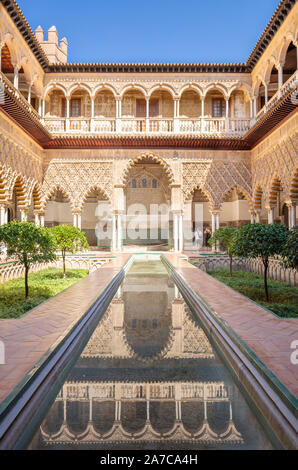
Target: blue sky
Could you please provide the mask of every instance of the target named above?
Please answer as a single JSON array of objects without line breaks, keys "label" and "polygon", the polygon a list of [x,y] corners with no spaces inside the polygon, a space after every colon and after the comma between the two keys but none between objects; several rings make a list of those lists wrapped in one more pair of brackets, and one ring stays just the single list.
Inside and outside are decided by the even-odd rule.
[{"label": "blue sky", "polygon": [[53,24],[57,27],[59,38],[66,37],[69,44],[68,62],[238,62],[245,62],[278,5],[279,0],[117,0],[106,1],[102,0],[52,0],[45,2],[38,0],[18,0],[19,4],[33,30],[40,24],[46,32]]}]

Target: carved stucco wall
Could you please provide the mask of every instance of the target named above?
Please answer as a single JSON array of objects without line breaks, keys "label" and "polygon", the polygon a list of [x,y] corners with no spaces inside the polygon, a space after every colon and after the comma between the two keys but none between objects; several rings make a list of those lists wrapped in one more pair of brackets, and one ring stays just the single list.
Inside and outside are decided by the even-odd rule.
[{"label": "carved stucco wall", "polygon": [[254,198],[256,200],[256,192],[260,189],[263,193],[263,203],[269,207],[270,203],[270,194],[274,180],[279,180],[283,191],[283,198],[285,202],[290,202],[292,198],[290,194],[295,172],[297,172],[298,166],[298,115],[296,114],[262,142],[251,152],[252,156],[252,182]]},{"label": "carved stucco wall", "polygon": [[201,189],[208,199],[212,209],[219,210],[225,196],[231,188],[236,187],[242,191],[250,203],[252,199],[251,182],[251,168],[249,163],[237,162],[239,163],[229,162],[216,162],[209,160],[210,161],[192,162],[183,163],[183,189],[185,200],[192,198],[193,191],[197,188]]},{"label": "carved stucco wall", "polygon": [[40,191],[44,207],[51,193],[59,187],[69,199],[73,211],[81,211],[86,195],[94,188],[101,190],[103,196],[111,201],[116,209],[129,175],[135,164],[149,157],[160,165],[171,191],[172,203],[175,199],[175,209],[183,208],[183,201],[190,199],[194,190],[199,187],[207,196],[212,210],[219,210],[227,193],[231,188],[236,187],[243,193],[251,206],[257,188],[260,187],[263,192],[264,204],[268,204],[272,183],[276,177],[281,183],[284,200],[291,200],[291,188],[298,166],[297,159],[298,137],[298,117],[294,115],[250,152],[207,151],[203,150],[177,150],[162,149],[151,152],[135,149],[118,149],[70,150],[44,151],[23,132],[3,117],[0,121],[0,173],[2,187],[1,200],[5,202],[11,200],[16,180],[22,185],[22,190],[25,195],[25,204],[30,205],[33,189]]},{"label": "carved stucco wall", "polygon": [[1,177],[5,192],[1,196],[2,202],[7,202],[11,200],[13,196],[13,189],[17,180],[21,186],[25,199],[22,205],[26,208],[30,203],[33,189],[40,191],[42,180],[42,163],[43,153],[42,149],[23,132],[18,127],[11,123],[1,115],[0,120],[0,169]]},{"label": "carved stucco wall", "polygon": [[69,161],[53,159],[45,172],[45,176],[42,189],[43,193],[43,202],[44,207],[52,193],[58,188],[68,197],[73,211],[81,211],[86,196],[95,188],[99,188],[107,199],[112,200],[113,196],[113,178],[112,163],[92,160],[82,161],[75,161],[69,160]]}]

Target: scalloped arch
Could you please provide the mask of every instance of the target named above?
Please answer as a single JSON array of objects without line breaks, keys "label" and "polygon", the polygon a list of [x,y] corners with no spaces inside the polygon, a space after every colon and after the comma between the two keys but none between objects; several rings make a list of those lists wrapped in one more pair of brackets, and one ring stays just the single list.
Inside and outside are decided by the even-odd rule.
[{"label": "scalloped arch", "polygon": [[90,187],[86,190],[79,203],[78,209],[82,210],[86,202],[86,200],[88,196],[92,191],[97,190],[99,191],[104,198],[104,200],[109,202],[110,204],[111,202],[111,200],[108,194],[105,189],[101,188],[99,185],[95,184],[96,185],[90,185]]},{"label": "scalloped arch", "polygon": [[144,153],[133,159],[129,160],[128,164],[123,173],[122,179],[122,184],[125,185],[127,184],[130,170],[135,164],[139,163],[143,160],[148,159],[150,159],[159,164],[163,167],[168,178],[169,184],[173,184],[174,182],[174,176],[172,171],[169,165],[160,157],[151,153]]},{"label": "scalloped arch", "polygon": [[229,192],[235,188],[236,189],[243,194],[243,195],[248,202],[249,206],[249,209],[252,210],[253,208],[253,203],[251,195],[240,185],[239,184],[235,184],[225,191],[222,197],[222,204],[224,200],[224,199]]},{"label": "scalloped arch", "polygon": [[62,187],[62,186],[58,184],[53,186],[47,191],[42,199],[42,202],[41,209],[45,210],[45,208],[48,202],[51,197],[57,190],[61,191],[64,196],[68,201],[71,207],[72,210],[73,208],[73,203],[72,198],[69,192],[63,188]]}]

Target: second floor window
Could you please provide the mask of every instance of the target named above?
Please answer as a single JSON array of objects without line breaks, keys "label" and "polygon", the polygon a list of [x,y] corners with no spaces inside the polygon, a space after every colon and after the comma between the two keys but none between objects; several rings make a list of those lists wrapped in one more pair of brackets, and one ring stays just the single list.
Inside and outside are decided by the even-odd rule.
[{"label": "second floor window", "polygon": [[81,100],[79,99],[72,99],[71,102],[71,117],[79,117],[81,114]]},{"label": "second floor window", "polygon": [[[71,99],[70,102],[70,117],[77,117],[81,116],[81,100],[80,98],[76,99],[78,98],[74,99]],[[66,99],[63,99],[62,102],[62,117],[66,117]]]},{"label": "second floor window", "polygon": [[225,117],[225,113],[226,105],[225,100],[221,98],[217,98],[212,100],[212,113],[213,117]]}]

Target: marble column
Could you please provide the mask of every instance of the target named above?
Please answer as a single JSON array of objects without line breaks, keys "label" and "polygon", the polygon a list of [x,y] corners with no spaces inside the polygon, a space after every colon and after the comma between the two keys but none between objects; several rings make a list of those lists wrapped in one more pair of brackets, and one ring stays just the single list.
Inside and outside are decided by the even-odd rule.
[{"label": "marble column", "polygon": [[121,122],[122,111],[121,106],[121,99],[122,98],[118,97],[116,99],[116,132],[121,132],[122,129]]},{"label": "marble column", "polygon": [[220,227],[220,217],[219,213],[220,212],[216,213],[216,229],[217,231]]},{"label": "marble column", "polygon": [[201,102],[201,117],[204,118],[205,112],[204,108],[205,102],[205,97],[202,97]]},{"label": "marble column", "polygon": [[117,214],[117,251],[121,251],[122,249],[122,225],[121,214]]},{"label": "marble column", "polygon": [[27,215],[26,210],[22,209],[20,210],[21,216],[21,221],[27,221]]},{"label": "marble column", "polygon": [[[211,213],[212,219],[212,236],[215,233],[216,229],[217,222],[216,217],[216,213]],[[213,245],[212,246],[212,251],[216,251],[216,244],[215,244]]]},{"label": "marble column", "polygon": [[216,230],[216,215],[215,213],[211,213],[212,221],[212,233],[213,235]]},{"label": "marble column", "polygon": [[150,121],[149,117],[150,111],[150,97],[146,97],[146,133],[148,133],[150,129]]},{"label": "marble column", "polygon": [[254,117],[257,115],[257,97],[254,97],[253,103]]},{"label": "marble column", "polygon": [[112,216],[112,242],[111,251],[114,252],[116,251],[117,245],[117,235],[116,220],[116,216],[114,213]]},{"label": "marble column", "polygon": [[178,133],[180,131],[180,127],[179,114],[180,102],[178,98],[175,98],[174,101],[174,129],[173,129],[175,133]]},{"label": "marble column", "polygon": [[265,92],[265,106],[268,102],[268,86],[267,82],[264,86]]},{"label": "marble column", "polygon": [[181,401],[179,400],[180,401],[176,401],[176,421],[181,421],[182,417],[181,408]]},{"label": "marble column", "polygon": [[93,95],[91,98],[91,111],[90,128],[90,132],[94,132],[94,110],[95,98]]},{"label": "marble column", "polygon": [[292,207],[292,227],[296,226],[296,204],[293,204]]},{"label": "marble column", "polygon": [[89,422],[92,422],[93,408],[93,399],[91,396],[89,399]]},{"label": "marble column", "polygon": [[77,214],[75,214],[77,213],[73,214],[73,226],[76,227],[77,227],[78,222],[77,218]]},{"label": "marble column", "polygon": [[19,69],[18,65],[15,65],[14,68],[14,86],[17,90],[19,86]]},{"label": "marble column", "polygon": [[183,250],[183,217],[182,213],[178,215],[178,221],[179,231],[178,235],[179,237],[178,244],[178,248],[179,252],[182,252]]},{"label": "marble column", "polygon": [[273,224],[274,222],[274,210],[275,209],[271,208],[269,209],[268,210],[268,224]]},{"label": "marble column", "polygon": [[250,117],[252,120],[253,116],[253,101],[251,98],[249,102],[250,104]]},{"label": "marble column", "polygon": [[28,95],[27,100],[30,105],[31,105],[31,91],[32,87],[31,83],[28,87]]},{"label": "marble column", "polygon": [[37,213],[34,214],[35,218],[35,224],[36,226],[40,226],[40,215]]},{"label": "marble column", "polygon": [[81,213],[78,213],[77,216],[77,229],[78,227],[81,231],[81,224],[82,218]]},{"label": "marble column", "polygon": [[284,64],[280,63],[277,65],[278,75],[278,90],[280,90],[283,85],[283,65]]},{"label": "marble column", "polygon": [[150,420],[150,401],[148,400],[146,400],[146,421],[149,422]]},{"label": "marble column", "polygon": [[296,205],[292,203],[288,203],[290,204],[287,204],[288,210],[288,225],[289,229],[293,228],[296,224]]},{"label": "marble column", "polygon": [[65,128],[67,133],[70,129],[70,118],[69,120],[70,116],[70,97],[66,97],[66,124]]},{"label": "marble column", "polygon": [[0,211],[0,225],[3,225],[7,223],[7,219],[8,211],[6,207],[5,206],[1,206]]},{"label": "marble column", "polygon": [[174,247],[174,251],[177,252],[178,252],[179,247],[178,244],[178,215],[179,214],[175,213],[173,215],[173,229]]}]

